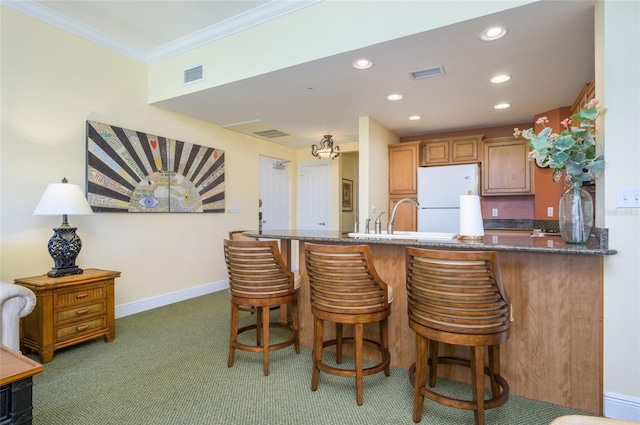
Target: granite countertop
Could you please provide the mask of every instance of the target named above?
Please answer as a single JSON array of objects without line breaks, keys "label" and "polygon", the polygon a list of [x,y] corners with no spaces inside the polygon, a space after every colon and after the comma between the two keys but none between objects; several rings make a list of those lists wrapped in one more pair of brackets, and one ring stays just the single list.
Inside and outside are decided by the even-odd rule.
[{"label": "granite countertop", "polygon": [[310,230],[283,230],[247,231],[243,233],[248,236],[272,239],[298,240],[312,242],[348,243],[357,244],[379,244],[422,247],[427,248],[436,248],[486,250],[526,252],[551,253],[586,255],[613,255],[617,252],[608,248],[608,229],[595,229],[589,241],[584,245],[566,244],[559,235],[536,237],[528,235],[485,235],[482,240],[474,241],[465,241],[454,239],[450,241],[441,241],[401,239],[356,238],[343,235],[340,231]]}]

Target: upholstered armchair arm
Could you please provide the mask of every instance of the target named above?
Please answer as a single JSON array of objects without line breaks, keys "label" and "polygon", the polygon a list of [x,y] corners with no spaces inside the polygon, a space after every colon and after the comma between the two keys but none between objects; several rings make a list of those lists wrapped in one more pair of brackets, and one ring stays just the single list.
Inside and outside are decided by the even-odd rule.
[{"label": "upholstered armchair arm", "polygon": [[34,308],[36,304],[36,296],[32,291],[20,285],[4,282],[0,282],[0,343],[16,351],[20,351],[20,318],[29,314]]}]

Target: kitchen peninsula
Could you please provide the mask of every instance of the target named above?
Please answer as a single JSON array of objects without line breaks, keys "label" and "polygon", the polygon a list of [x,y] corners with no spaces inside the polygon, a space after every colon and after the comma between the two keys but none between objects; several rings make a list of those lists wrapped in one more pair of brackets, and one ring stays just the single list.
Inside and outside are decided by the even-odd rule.
[{"label": "kitchen peninsula", "polygon": [[[509,383],[512,394],[543,401],[602,415],[603,376],[603,256],[617,253],[608,248],[607,229],[594,229],[594,234],[586,245],[566,245],[558,235],[545,237],[486,235],[481,241],[465,242],[454,239],[447,241],[379,239],[372,238],[362,239],[344,237],[337,231],[278,230],[258,232],[244,232],[248,236],[281,240],[281,253],[290,262],[292,241],[299,241],[299,271],[303,282],[300,294],[300,342],[308,346],[312,346],[313,320],[311,315],[303,246],[305,242],[336,244],[370,244],[375,267],[382,279],[395,290],[389,325],[391,364],[407,370],[415,358],[415,335],[408,325],[406,291],[405,246],[413,246],[432,249],[479,250],[497,250],[503,283],[511,302],[513,320],[510,339],[501,346],[501,373]],[[466,370],[444,370],[445,376],[465,381]]]}]

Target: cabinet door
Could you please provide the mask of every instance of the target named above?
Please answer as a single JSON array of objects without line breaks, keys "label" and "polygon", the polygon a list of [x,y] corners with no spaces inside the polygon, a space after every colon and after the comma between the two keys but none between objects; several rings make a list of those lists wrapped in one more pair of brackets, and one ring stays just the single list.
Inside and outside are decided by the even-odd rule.
[{"label": "cabinet door", "polygon": [[417,192],[417,178],[418,156],[419,147],[418,143],[402,143],[389,146],[389,195],[411,195],[416,196]]},{"label": "cabinet door", "polygon": [[[578,113],[582,109],[586,106],[585,105],[595,97],[595,81],[590,82],[592,83],[585,84],[581,91],[574,102],[571,108],[571,116]],[[580,121],[578,120],[572,120],[572,126],[580,126]]]},{"label": "cabinet door", "polygon": [[450,162],[449,157],[449,141],[438,141],[434,142],[426,142],[422,151],[422,158],[421,165],[429,165],[446,164]]},{"label": "cabinet door", "polygon": [[[417,231],[417,209],[412,203],[404,202],[398,208],[395,214],[394,223],[394,231]],[[392,212],[395,204],[403,197],[389,198],[389,214]],[[392,217],[388,216],[389,220]]]},{"label": "cabinet door", "polygon": [[482,195],[524,195],[533,193],[531,176],[532,172],[532,162],[528,160],[529,147],[527,140],[509,137],[486,139],[484,145],[484,157],[482,178],[483,184]]},{"label": "cabinet door", "polygon": [[455,163],[459,163],[478,162],[478,139],[474,136],[473,138],[452,140],[451,145],[452,157],[451,162]]}]

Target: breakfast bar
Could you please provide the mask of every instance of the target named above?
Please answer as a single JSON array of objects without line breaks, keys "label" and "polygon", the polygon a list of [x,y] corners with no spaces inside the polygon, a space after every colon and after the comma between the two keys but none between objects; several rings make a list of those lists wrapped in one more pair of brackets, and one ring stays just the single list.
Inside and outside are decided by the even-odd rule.
[{"label": "breakfast bar", "polygon": [[[248,236],[280,240],[281,253],[291,263],[292,241],[298,241],[299,269],[302,280],[299,308],[300,316],[300,341],[303,345],[312,346],[313,320],[311,315],[303,246],[305,242],[333,244],[370,244],[375,267],[382,279],[395,290],[389,322],[391,365],[407,370],[415,360],[415,336],[408,324],[406,291],[405,248],[409,246],[442,250],[497,250],[503,283],[511,302],[513,319],[510,339],[501,346],[501,373],[507,379],[512,394],[602,415],[603,399],[603,257],[617,252],[608,248],[607,229],[594,229],[594,233],[586,245],[565,244],[559,236],[533,236],[523,231],[521,235],[488,233],[479,241],[412,239],[377,238],[373,235],[366,238],[347,237],[337,231],[280,230],[244,232]],[[442,368],[443,376],[468,382],[467,371]]]}]

